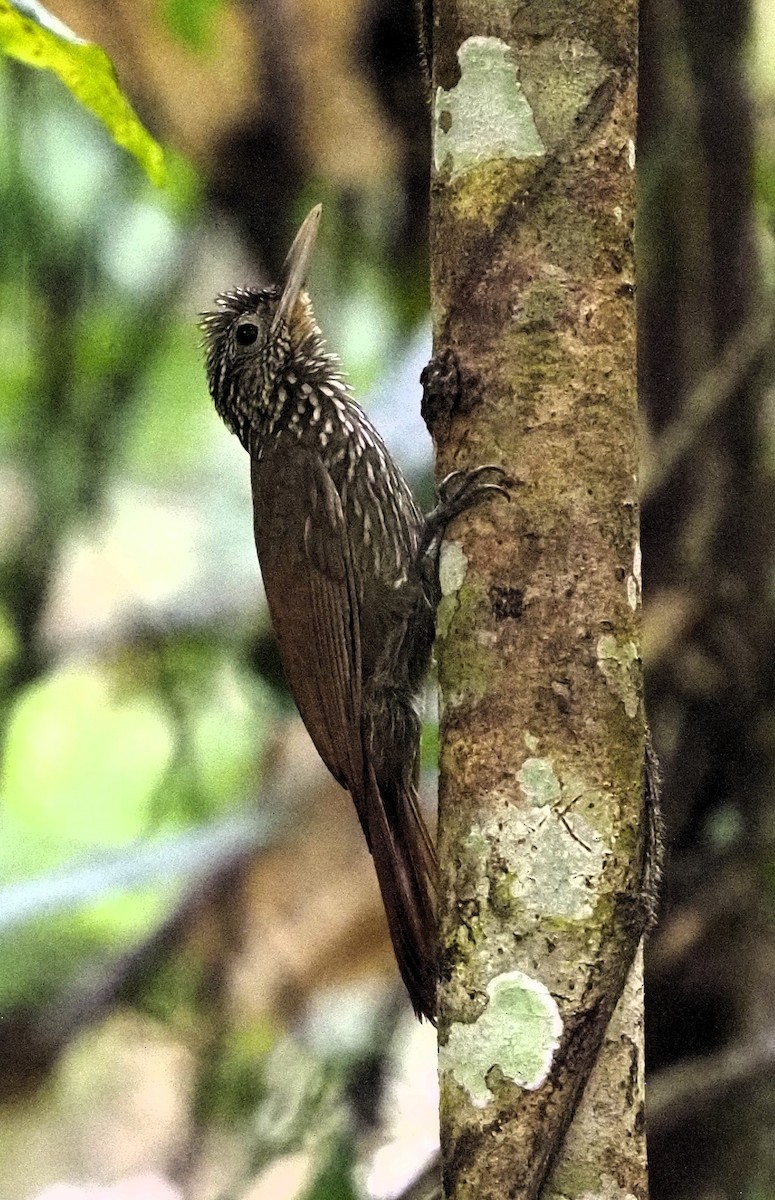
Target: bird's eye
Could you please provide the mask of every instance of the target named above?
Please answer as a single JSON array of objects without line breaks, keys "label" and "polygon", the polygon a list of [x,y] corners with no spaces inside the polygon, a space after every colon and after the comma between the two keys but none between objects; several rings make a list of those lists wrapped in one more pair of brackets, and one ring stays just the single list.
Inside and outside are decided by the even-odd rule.
[{"label": "bird's eye", "polygon": [[246,322],[238,325],[236,332],[236,340],[238,344],[244,346],[252,344],[256,341],[258,334],[258,326],[253,323]]}]

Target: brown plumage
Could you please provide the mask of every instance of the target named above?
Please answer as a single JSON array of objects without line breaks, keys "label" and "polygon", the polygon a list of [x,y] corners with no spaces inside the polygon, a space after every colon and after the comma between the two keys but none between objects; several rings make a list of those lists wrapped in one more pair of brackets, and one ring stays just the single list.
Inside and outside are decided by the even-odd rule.
[{"label": "brown plumage", "polygon": [[218,412],[250,453],[256,546],[273,624],[288,684],[316,748],[334,777],[350,792],[374,860],[398,964],[416,1012],[434,1021],[436,977],[436,862],[433,848],[417,804],[420,724],[415,701],[431,656],[438,591],[438,550],[446,522],[497,486],[483,477],[491,468],[456,473],[445,482],[442,503],[424,520],[401,473],[372,424],[346,390],[336,358],[327,352],[303,287],[321,213],[318,206],[305,220],[289,253],[280,286],[261,291],[237,290],[218,297],[218,310],[203,319],[209,384]]}]

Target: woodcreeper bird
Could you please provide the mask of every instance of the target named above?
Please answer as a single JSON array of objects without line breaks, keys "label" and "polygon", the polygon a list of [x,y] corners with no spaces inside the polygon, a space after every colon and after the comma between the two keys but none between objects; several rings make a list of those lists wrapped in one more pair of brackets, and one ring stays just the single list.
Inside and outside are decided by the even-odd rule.
[{"label": "woodcreeper bird", "polygon": [[375,866],[398,965],[416,1013],[434,1021],[437,966],[435,853],[418,805],[420,721],[416,702],[431,656],[439,597],[438,568],[441,540],[448,522],[471,505],[504,488],[496,481],[504,472],[491,466],[454,472],[441,483],[438,504],[428,516],[421,516],[406,482],[374,426],[348,392],[337,358],[327,350],[304,287],[322,209],[317,205],[302,223],[289,252],[278,285],[261,290],[234,289],[217,297],[217,309],[202,318],[209,386],[217,411],[250,455],[255,541],[272,621],[287,681],[310,736],[330,772],[352,796]]}]

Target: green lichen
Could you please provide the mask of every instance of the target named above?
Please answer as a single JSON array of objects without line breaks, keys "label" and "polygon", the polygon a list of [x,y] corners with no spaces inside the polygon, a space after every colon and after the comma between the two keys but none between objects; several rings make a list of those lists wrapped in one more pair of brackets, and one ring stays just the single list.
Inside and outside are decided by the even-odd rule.
[{"label": "green lichen", "polygon": [[513,196],[529,187],[536,168],[533,164],[512,159],[496,159],[472,168],[465,175],[462,180],[450,184],[449,193],[450,211],[458,221],[471,221],[490,230],[495,228],[498,218],[505,207],[513,203]]},{"label": "green lichen", "polygon": [[553,1185],[547,1194],[546,1200],[565,1200],[569,1197],[582,1197],[586,1194],[598,1195],[599,1181],[599,1173],[592,1167],[582,1164],[567,1165],[561,1161],[556,1166],[552,1179]]},{"label": "green lichen", "polygon": [[555,327],[558,317],[568,310],[568,293],[558,286],[549,284],[544,286],[535,285],[527,292],[516,316],[514,325],[515,329],[524,332],[552,331]]},{"label": "green lichen", "polygon": [[457,874],[456,892],[462,900],[473,902],[480,908],[486,901],[489,888],[486,866],[491,847],[479,826],[474,824],[463,843]]},{"label": "green lichen", "polygon": [[512,891],[514,879],[513,873],[506,871],[501,871],[490,881],[489,898],[490,906],[494,914],[499,917],[504,917],[514,910],[514,896]]},{"label": "green lichen", "polygon": [[[514,805],[513,795],[503,794],[509,805],[508,823],[497,817],[473,827],[465,845],[477,846],[477,857],[471,860],[471,895],[478,898],[481,919],[487,924],[489,910],[497,916],[518,910],[539,913],[545,926],[550,921],[556,928],[593,916],[596,887],[610,854],[614,832],[611,826],[612,799],[609,792],[593,785],[576,774],[558,770],[551,758],[532,756],[525,759],[516,775],[523,800]],[[490,882],[485,894],[476,872]],[[537,747],[537,739],[528,733],[529,749]],[[490,797],[495,812],[501,811],[498,798]]]},{"label": "green lichen", "polygon": [[439,580],[442,596],[454,595],[462,586],[466,577],[468,566],[468,560],[459,542],[453,541],[446,541],[442,544],[439,563]]},{"label": "green lichen", "polygon": [[485,692],[492,674],[492,652],[481,640],[482,619],[488,608],[488,597],[480,585],[466,584],[468,560],[459,543],[452,541],[442,544],[439,573],[442,596],[437,613],[437,638],[446,638],[454,623],[456,637],[453,647],[447,647],[439,668],[439,680],[446,704],[458,704],[468,696],[482,696]]},{"label": "green lichen", "polygon": [[550,804],[561,796],[561,784],[554,771],[553,764],[549,759],[533,758],[527,758],[516,776],[526,797],[531,806],[538,806]]},{"label": "green lichen", "polygon": [[510,883],[511,902],[525,906],[558,924],[588,918],[593,912],[595,882],[603,871],[609,846],[591,819],[610,808],[610,798],[573,777],[560,780],[550,759],[528,758],[517,774],[526,803],[510,818],[508,860],[516,865]]},{"label": "green lichen", "polygon": [[600,636],[597,645],[597,657],[598,665],[609,686],[622,702],[628,717],[633,718],[637,715],[640,697],[639,689],[640,673],[638,647],[630,640],[619,640],[612,635],[608,634]]},{"label": "green lichen", "polygon": [[530,105],[524,93],[507,43],[496,37],[470,37],[460,46],[457,55],[460,66],[460,80],[449,92],[438,88],[434,108],[434,161],[436,171],[447,170],[451,180],[491,160],[514,158],[519,160],[544,156],[545,148],[537,130]]},{"label": "green lichen", "polygon": [[437,638],[445,638],[447,634],[454,614],[458,606],[458,593],[465,580],[468,567],[468,560],[459,542],[447,541],[442,544],[439,563],[439,578],[441,593],[441,600],[437,609],[436,628]]},{"label": "green lichen", "polygon": [[467,855],[475,859],[484,859],[489,851],[489,843],[478,826],[473,826],[464,842],[465,851]]},{"label": "green lichen", "polygon": [[454,627],[454,642],[447,646],[439,666],[439,681],[446,704],[454,706],[471,697],[479,697],[485,694],[492,678],[494,659],[492,648],[482,640],[481,633],[489,612],[489,600],[485,589],[479,584],[467,583],[457,591],[456,596],[447,598],[453,605],[444,609],[445,635]]},{"label": "green lichen", "polygon": [[465,1088],[475,1106],[484,1108],[494,1097],[490,1085],[497,1072],[501,1078],[528,1090],[536,1090],[547,1078],[562,1030],[562,1022],[556,1002],[544,984],[519,970],[496,976],[487,986],[489,1002],[483,1013],[471,1024],[456,1023],[451,1026],[446,1044],[439,1047],[439,1069],[442,1074],[448,1072],[461,1087]]}]

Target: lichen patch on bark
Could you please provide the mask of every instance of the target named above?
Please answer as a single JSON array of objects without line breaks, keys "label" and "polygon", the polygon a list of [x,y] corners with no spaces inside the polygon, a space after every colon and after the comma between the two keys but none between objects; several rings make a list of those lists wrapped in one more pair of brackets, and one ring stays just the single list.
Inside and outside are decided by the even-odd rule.
[{"label": "lichen patch on bark", "polygon": [[533,804],[540,805],[547,804],[561,795],[561,785],[555,774],[552,762],[548,759],[528,758],[517,773],[517,778],[528,801]]},{"label": "lichen patch on bark", "polygon": [[437,89],[434,110],[434,162],[436,171],[448,170],[451,180],[491,160],[513,158],[520,159],[542,157],[546,151],[537,130],[530,105],[524,93],[507,43],[496,37],[475,36],[464,40],[457,53],[460,69],[460,80],[451,90]]},{"label": "lichen patch on bark", "polygon": [[597,644],[597,657],[598,665],[611,689],[623,703],[627,716],[633,718],[637,715],[640,701],[639,681],[640,677],[640,658],[638,649],[634,642],[628,639],[620,640],[612,635],[606,634],[599,638]]},{"label": "lichen patch on bark", "polygon": [[442,543],[439,564],[439,581],[442,597],[442,603],[449,598],[454,599],[465,581],[468,565],[468,560],[459,542],[448,540]]},{"label": "lichen patch on bark", "polygon": [[545,808],[532,808],[519,815],[515,822],[514,836],[522,840],[524,849],[518,868],[510,882],[510,894],[513,900],[522,901],[544,920],[557,919],[581,920],[592,916],[597,898],[595,888],[605,865],[607,846],[595,829],[582,815],[571,811],[560,815],[548,813]]},{"label": "lichen patch on bark", "polygon": [[436,640],[443,640],[447,635],[454,616],[461,603],[460,593],[464,586],[468,567],[468,560],[459,542],[446,540],[441,547],[439,563],[439,580],[441,595],[436,617]]},{"label": "lichen patch on bark", "polygon": [[598,92],[610,73],[599,53],[591,44],[579,38],[547,38],[533,43],[527,53],[522,53],[519,58],[520,79],[525,93],[530,102],[535,122],[548,153],[552,152],[569,134],[594,95]]},{"label": "lichen patch on bark", "polygon": [[440,677],[446,706],[452,709],[485,693],[491,675],[493,639],[489,631],[482,628],[482,615],[490,612],[489,596],[482,587],[467,584],[468,560],[459,543],[454,541],[447,541],[442,544],[439,572],[441,599],[437,612],[436,627],[437,640],[446,639],[452,627],[477,632],[456,655],[447,655],[444,659]]},{"label": "lichen patch on bark", "polygon": [[467,1090],[474,1106],[484,1108],[493,1098],[498,1079],[506,1079],[527,1090],[538,1089],[548,1076],[563,1028],[562,1020],[555,1000],[544,984],[521,971],[512,971],[495,976],[487,985],[488,1005],[473,1023],[455,1023],[450,1027],[447,1042],[439,1048],[439,1071],[441,1076],[449,1072],[459,1085]]}]

